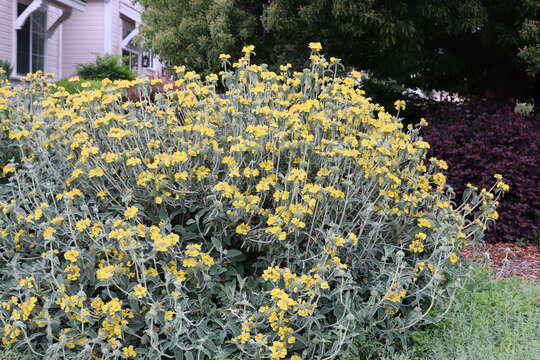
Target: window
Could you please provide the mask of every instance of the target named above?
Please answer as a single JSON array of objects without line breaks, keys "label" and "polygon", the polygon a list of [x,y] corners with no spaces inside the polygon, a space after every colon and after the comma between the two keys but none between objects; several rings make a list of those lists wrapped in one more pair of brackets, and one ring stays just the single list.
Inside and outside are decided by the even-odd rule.
[{"label": "window", "polygon": [[[139,71],[139,65],[141,52],[133,43],[131,40],[122,50],[122,55],[125,63],[130,69],[136,73]],[[122,38],[125,39],[136,27],[135,22],[129,19],[122,17]]]},{"label": "window", "polygon": [[[34,11],[29,17],[21,29],[17,31],[17,62],[16,66],[18,74],[24,75],[30,72],[34,72],[38,70],[44,70],[45,50],[46,14],[44,11]],[[26,9],[26,5],[18,3],[17,16],[19,16]]]},{"label": "window", "polygon": [[139,52],[137,51],[132,50],[128,48],[124,48],[122,51],[122,56],[124,61],[124,65],[128,65],[129,69],[137,73],[138,72]]}]

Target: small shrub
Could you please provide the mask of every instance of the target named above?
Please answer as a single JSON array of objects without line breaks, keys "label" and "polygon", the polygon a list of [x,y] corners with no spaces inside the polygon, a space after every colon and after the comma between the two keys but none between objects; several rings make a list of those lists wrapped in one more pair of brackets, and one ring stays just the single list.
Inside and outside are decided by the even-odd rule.
[{"label": "small shrub", "polygon": [[97,55],[95,63],[81,64],[77,66],[77,74],[80,78],[98,80],[104,79],[115,80],[135,80],[135,74],[130,70],[128,66],[123,64],[121,56],[113,55]]},{"label": "small shrub", "polygon": [[423,134],[431,145],[431,154],[447,161],[449,165],[448,180],[459,198],[467,188],[468,183],[478,186],[484,186],[490,182],[494,173],[504,174],[510,186],[510,191],[501,202],[499,213],[501,217],[486,235],[489,241],[497,241],[514,242],[519,239],[535,241],[540,233],[540,168],[540,115],[533,118],[527,118],[517,115],[510,105],[501,105],[486,101],[467,104],[445,104],[426,116],[431,126],[426,127]]},{"label": "small shrub", "polygon": [[[25,153],[21,163],[2,167],[10,179],[0,192],[0,338],[4,346],[14,346],[47,358],[112,359],[137,356],[144,358],[334,359],[343,353],[357,354],[355,340],[370,334],[392,345],[406,342],[413,328],[437,320],[430,311],[449,305],[463,270],[458,264],[461,247],[469,241],[477,241],[495,213],[495,203],[504,185],[499,179],[493,189],[468,192],[467,207],[456,208],[442,172],[445,162],[425,159],[428,144],[419,137],[419,127],[410,126],[406,133],[399,119],[369,101],[354,85],[355,72],[346,78],[333,75],[338,62],[327,63],[318,51],[320,44],[312,44],[312,68],[292,73],[286,65],[277,74],[250,62],[251,47],[244,48],[245,56],[232,65],[225,54],[221,56],[225,69],[221,76],[211,74],[204,78],[179,66],[176,79],[151,101],[152,80],[103,82],[100,90],[70,94],[32,76],[29,88],[9,88],[10,96],[0,98],[7,110],[0,119],[8,134]],[[126,100],[129,87],[139,86],[137,102]],[[215,91],[219,80],[226,89],[225,95]]]},{"label": "small shrub", "polygon": [[84,90],[91,90],[100,89],[102,85],[100,80],[94,80],[80,79],[77,77],[72,78],[64,78],[56,82],[57,89],[61,87],[65,89],[68,93],[72,94],[80,92]]},{"label": "small shrub", "polygon": [[0,59],[0,80],[5,79],[9,79],[13,70],[13,68],[10,62],[9,61]]}]

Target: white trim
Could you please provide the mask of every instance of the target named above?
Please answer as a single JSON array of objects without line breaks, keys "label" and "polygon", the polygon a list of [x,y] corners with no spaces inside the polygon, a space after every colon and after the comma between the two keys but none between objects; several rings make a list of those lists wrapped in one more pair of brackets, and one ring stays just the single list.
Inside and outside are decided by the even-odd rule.
[{"label": "white trim", "polygon": [[122,39],[122,43],[121,44],[122,48],[126,48],[131,40],[139,33],[138,27],[135,27],[126,37]]},{"label": "white trim", "polygon": [[63,60],[62,62],[63,56],[63,23],[59,25],[58,34],[59,38],[58,43],[58,49],[57,47],[58,53],[58,62],[57,67],[58,65],[57,77],[58,79],[62,78],[63,68],[62,69],[63,64]]},{"label": "white trim", "polygon": [[113,20],[112,15],[112,4],[113,0],[105,0],[104,5],[104,40],[103,49],[105,54],[112,54],[113,50],[112,41]]},{"label": "white trim", "polygon": [[60,3],[70,8],[75,9],[79,11],[84,11],[87,4],[82,1],[78,0],[51,0],[51,1]]},{"label": "white trim", "polygon": [[52,25],[47,27],[46,34],[47,39],[51,38],[62,23],[66,20],[71,16],[72,10],[68,8],[69,9],[61,9],[62,13],[55,21]]},{"label": "white trim", "polygon": [[[21,15],[16,18],[15,23],[15,30],[20,30],[23,26],[29,16],[40,7],[41,7],[43,0],[33,0],[28,6],[21,14]],[[15,3],[17,4],[17,0]]]},{"label": "white trim", "polygon": [[137,23],[141,23],[141,19],[140,12],[134,9],[123,3],[120,3],[120,13],[125,16],[131,19]]},{"label": "white trim", "polygon": [[13,64],[12,78],[16,78],[17,70],[17,31],[15,28],[15,23],[17,18],[18,0],[13,0],[12,3],[12,28],[11,26],[12,32],[12,59],[11,63]]}]

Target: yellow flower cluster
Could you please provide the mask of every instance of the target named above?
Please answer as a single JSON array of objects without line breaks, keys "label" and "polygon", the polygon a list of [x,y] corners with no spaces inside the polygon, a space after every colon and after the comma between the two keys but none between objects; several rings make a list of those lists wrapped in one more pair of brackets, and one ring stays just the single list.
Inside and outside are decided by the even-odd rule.
[{"label": "yellow flower cluster", "polygon": [[[242,333],[233,339],[240,347],[255,348],[258,353],[267,351],[270,359],[281,359],[286,357],[288,353],[287,347],[296,343],[294,324],[300,325],[304,319],[312,315],[316,311],[318,298],[323,290],[329,289],[329,285],[318,272],[323,268],[314,269],[310,270],[311,275],[304,274],[296,275],[288,268],[281,268],[274,266],[264,270],[262,277],[265,281],[270,281],[276,286],[269,292],[271,305],[260,306],[256,315],[250,315],[242,324]],[[292,355],[293,358],[301,358],[297,355]],[[282,287],[277,286],[280,283]]]}]

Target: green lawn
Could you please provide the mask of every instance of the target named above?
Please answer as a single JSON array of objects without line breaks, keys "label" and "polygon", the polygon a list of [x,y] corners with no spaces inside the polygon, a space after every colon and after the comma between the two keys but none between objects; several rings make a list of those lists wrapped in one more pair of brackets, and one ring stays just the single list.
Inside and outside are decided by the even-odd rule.
[{"label": "green lawn", "polygon": [[540,360],[540,284],[525,281],[517,278],[505,279],[492,279],[490,271],[478,267],[473,274],[472,280],[459,296],[459,300],[452,310],[449,319],[427,329],[416,333],[413,338],[413,349],[407,353],[392,358],[402,360],[470,360],[514,360]]}]

